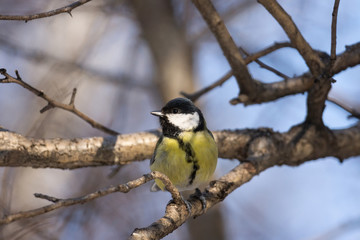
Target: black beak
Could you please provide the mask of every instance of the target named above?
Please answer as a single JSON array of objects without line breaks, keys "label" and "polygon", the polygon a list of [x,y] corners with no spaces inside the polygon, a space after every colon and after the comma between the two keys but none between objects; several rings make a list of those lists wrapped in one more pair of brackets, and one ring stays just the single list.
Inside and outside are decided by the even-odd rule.
[{"label": "black beak", "polygon": [[150,113],[155,116],[160,117],[164,116],[164,114],[160,111],[154,111]]}]

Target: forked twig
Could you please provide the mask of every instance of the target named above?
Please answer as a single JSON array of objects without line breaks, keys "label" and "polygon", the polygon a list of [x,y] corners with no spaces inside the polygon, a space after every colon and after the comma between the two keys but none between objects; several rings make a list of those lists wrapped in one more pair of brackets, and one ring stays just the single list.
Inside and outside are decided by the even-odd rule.
[{"label": "forked twig", "polygon": [[[219,86],[220,86],[233,76],[233,71],[231,70],[226,73],[226,74],[216,81],[210,85],[196,92],[191,94],[189,93],[181,92],[182,95],[188,98],[193,101],[196,101],[198,98],[207,93],[213,89]],[[260,58],[281,48],[290,47],[293,45],[289,42],[282,42],[280,43],[276,43],[272,46],[268,47],[263,50],[251,55],[247,56],[244,60],[246,64],[248,64]]]},{"label": "forked twig", "polygon": [[[284,74],[272,67],[264,63],[258,59],[254,60],[259,66],[270,71],[286,80],[286,79],[290,78],[288,76]],[[241,47],[240,46],[240,51],[244,53],[248,58],[250,55],[246,50]]]},{"label": "forked twig", "polygon": [[76,93],[76,88],[74,88],[72,94],[71,99],[69,104],[64,104],[53,99],[48,96],[42,91],[38,90],[22,80],[18,71],[15,71],[17,77],[14,77],[8,74],[5,69],[0,69],[0,74],[6,78],[0,79],[0,83],[16,83],[35,94],[37,96],[47,101],[48,104],[40,110],[40,113],[43,113],[48,110],[52,108],[59,108],[69,112],[73,113],[87,122],[93,127],[98,129],[106,133],[113,135],[118,135],[119,133],[95,121],[77,109],[74,104]]}]

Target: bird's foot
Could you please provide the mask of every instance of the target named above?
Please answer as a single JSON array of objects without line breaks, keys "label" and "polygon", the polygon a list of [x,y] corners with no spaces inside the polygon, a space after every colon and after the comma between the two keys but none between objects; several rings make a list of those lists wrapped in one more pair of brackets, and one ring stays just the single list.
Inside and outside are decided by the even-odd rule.
[{"label": "bird's foot", "polygon": [[191,204],[189,201],[185,200],[183,196],[181,194],[181,198],[180,202],[178,202],[173,199],[171,199],[168,203],[168,205],[172,203],[177,204],[181,204],[185,205],[186,208],[189,214],[191,214],[192,205]]},{"label": "bird's foot", "polygon": [[195,193],[194,193],[190,196],[193,197],[197,198],[201,201],[202,205],[202,210],[203,212],[206,208],[207,204],[206,200],[204,196],[200,190],[201,189],[197,188],[195,189]]}]

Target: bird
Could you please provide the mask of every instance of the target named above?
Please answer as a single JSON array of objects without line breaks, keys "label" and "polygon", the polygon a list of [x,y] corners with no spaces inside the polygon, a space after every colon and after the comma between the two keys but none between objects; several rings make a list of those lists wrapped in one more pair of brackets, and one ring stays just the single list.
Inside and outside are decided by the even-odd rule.
[{"label": "bird", "polygon": [[[176,98],[169,101],[161,110],[151,112],[152,115],[159,117],[162,130],[162,134],[157,143],[152,157],[150,163],[150,167],[151,171],[157,171],[165,174],[180,192],[188,190],[195,190],[201,193],[198,188],[201,184],[206,183],[210,180],[217,166],[218,152],[217,145],[211,132],[207,128],[205,119],[200,109],[195,106],[192,101],[186,98]],[[151,191],[164,191],[165,186],[159,179],[155,179],[155,182],[151,188]]]}]

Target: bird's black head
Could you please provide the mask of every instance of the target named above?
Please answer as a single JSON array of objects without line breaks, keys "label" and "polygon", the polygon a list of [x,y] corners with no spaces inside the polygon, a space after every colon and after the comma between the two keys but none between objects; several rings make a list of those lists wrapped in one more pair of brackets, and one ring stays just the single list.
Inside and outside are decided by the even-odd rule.
[{"label": "bird's black head", "polygon": [[161,124],[164,136],[175,137],[183,131],[200,131],[205,129],[205,121],[203,116],[201,112],[189,99],[183,98],[175,98],[167,103],[160,111],[155,111],[150,114],[160,117],[160,124]]}]

